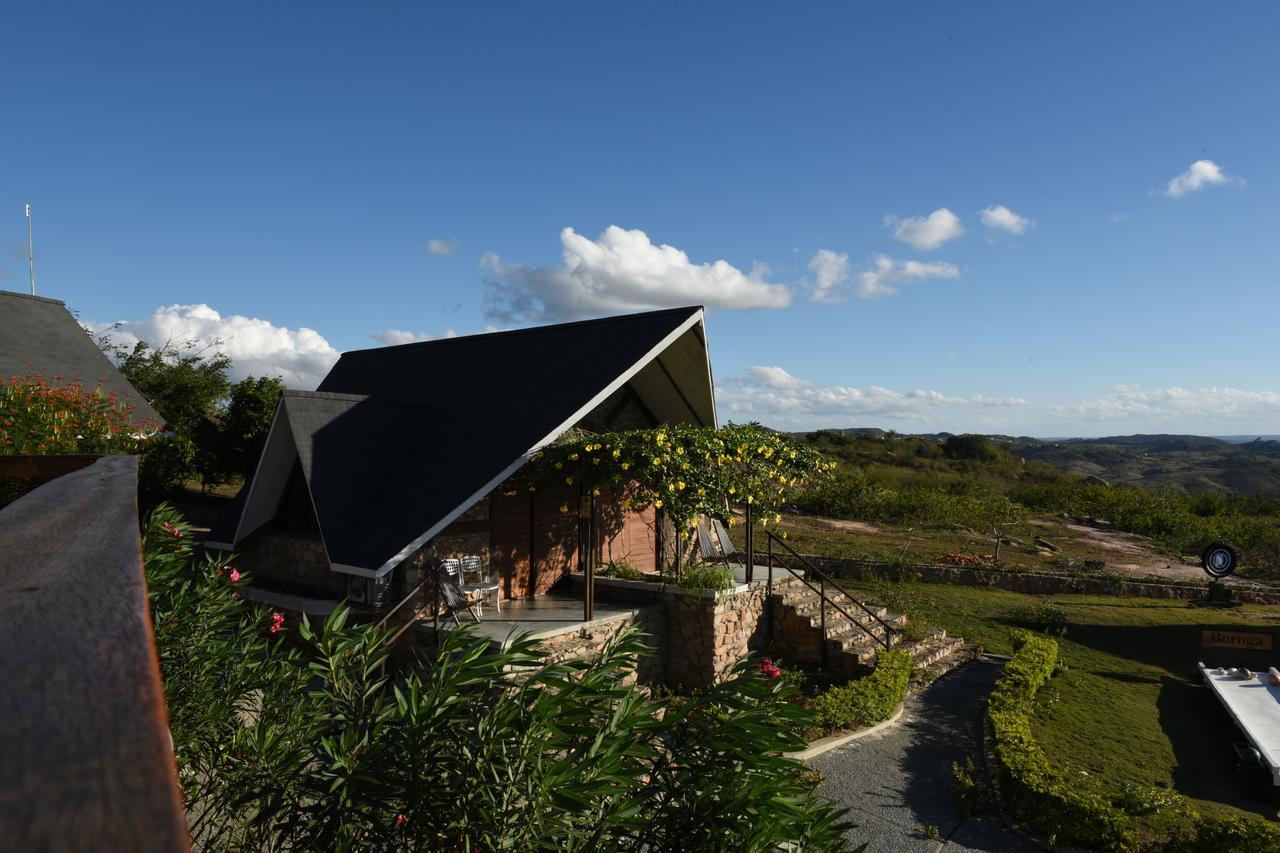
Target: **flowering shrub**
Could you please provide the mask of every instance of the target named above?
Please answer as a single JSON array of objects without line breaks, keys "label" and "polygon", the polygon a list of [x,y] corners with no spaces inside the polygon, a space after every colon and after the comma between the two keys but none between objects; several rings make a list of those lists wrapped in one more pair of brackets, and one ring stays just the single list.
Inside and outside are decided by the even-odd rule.
[{"label": "flowering shrub", "polygon": [[137,452],[140,443],[130,419],[135,404],[122,404],[114,392],[104,394],[100,386],[89,392],[77,382],[63,385],[61,376],[52,376],[52,382],[37,374],[27,374],[0,381],[0,454],[129,454]]},{"label": "flowering shrub", "polygon": [[[130,413],[135,406],[121,404],[114,393],[104,394],[100,387],[88,392],[78,383],[63,384],[61,375],[47,380],[36,373],[23,376],[0,377],[0,455],[103,454],[134,454],[143,443],[135,434],[138,430],[131,422]],[[37,480],[0,478],[0,506],[4,506],[39,484]]]},{"label": "flowering shrub", "polygon": [[189,527],[165,504],[148,518],[143,534],[148,588],[176,758],[195,848],[203,850],[459,850],[591,849],[641,851],[847,850],[841,812],[814,797],[804,766],[780,754],[800,747],[801,709],[789,701],[792,688],[743,661],[727,679],[682,702],[654,698],[631,683],[639,658],[650,652],[635,633],[616,635],[596,660],[548,664],[536,641],[516,637],[499,653],[469,628],[448,632],[437,652],[391,666],[388,632],[354,622],[341,606],[319,627],[303,619],[284,631],[285,616],[239,600],[229,561],[194,556]]}]

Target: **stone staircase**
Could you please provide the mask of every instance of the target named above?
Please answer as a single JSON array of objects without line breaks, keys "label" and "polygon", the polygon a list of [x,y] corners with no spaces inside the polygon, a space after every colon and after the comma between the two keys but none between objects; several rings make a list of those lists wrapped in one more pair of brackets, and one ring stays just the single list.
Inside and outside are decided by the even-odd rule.
[{"label": "stone staircase", "polygon": [[909,638],[902,633],[908,623],[907,617],[874,603],[853,598],[828,585],[824,635],[821,596],[796,577],[775,582],[771,598],[773,646],[784,659],[805,666],[822,666],[825,646],[825,667],[835,673],[852,677],[865,674],[874,668],[888,625],[890,646],[909,650],[916,671],[946,669],[953,658],[958,665],[958,654],[965,644],[961,638],[948,637],[944,629],[929,628],[924,637]]}]

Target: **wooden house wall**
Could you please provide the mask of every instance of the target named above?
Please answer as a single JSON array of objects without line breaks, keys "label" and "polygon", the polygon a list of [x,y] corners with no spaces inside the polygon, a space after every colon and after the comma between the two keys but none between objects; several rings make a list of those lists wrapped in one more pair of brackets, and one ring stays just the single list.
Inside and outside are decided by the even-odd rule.
[{"label": "wooden house wall", "polygon": [[[583,519],[591,510],[591,502],[583,499],[577,488],[542,489],[532,493],[520,484],[505,483],[474,508],[439,534],[429,546],[434,557],[482,554],[489,569],[489,579],[500,584],[503,598],[520,598],[544,593],[569,572],[580,570],[580,545]],[[601,562],[627,556],[641,571],[656,570],[654,510],[650,508],[638,512],[628,509],[617,494],[606,494],[595,499],[598,556]],[[569,512],[560,512],[561,506],[568,506]]]}]

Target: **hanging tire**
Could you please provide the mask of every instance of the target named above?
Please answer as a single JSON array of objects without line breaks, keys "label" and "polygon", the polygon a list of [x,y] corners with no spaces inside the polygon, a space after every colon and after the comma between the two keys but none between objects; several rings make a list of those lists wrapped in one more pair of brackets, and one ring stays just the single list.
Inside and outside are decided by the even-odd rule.
[{"label": "hanging tire", "polygon": [[1238,560],[1235,550],[1223,543],[1214,543],[1206,548],[1202,555],[1202,567],[1212,578],[1219,579],[1231,575],[1237,567]]}]

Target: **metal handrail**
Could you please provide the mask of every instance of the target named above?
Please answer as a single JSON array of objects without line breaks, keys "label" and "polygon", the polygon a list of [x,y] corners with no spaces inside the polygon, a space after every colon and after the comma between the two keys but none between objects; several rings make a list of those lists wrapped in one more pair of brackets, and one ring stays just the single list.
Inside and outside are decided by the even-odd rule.
[{"label": "metal handrail", "polygon": [[[398,603],[376,624],[375,629],[380,630],[384,628],[396,612],[407,603],[425,586],[428,579],[430,579],[430,575],[425,575],[416,586],[406,594],[404,598]],[[410,622],[415,621],[411,617]]]},{"label": "metal handrail", "polygon": [[[893,629],[888,623],[840,585],[829,575],[816,567],[806,558],[795,551],[783,540],[767,528],[765,531],[768,545],[767,556],[769,564],[769,591],[772,592],[772,572],[774,560],[773,544],[775,540],[787,552],[800,561],[819,578],[822,588],[816,588],[805,578],[779,557],[779,564],[813,591],[818,593],[824,606],[827,602],[848,619],[859,627],[886,650],[892,646]],[[868,627],[850,614],[826,594],[825,587],[828,583],[861,609],[885,629],[885,639],[881,639]],[[825,607],[822,607],[820,616],[825,644]]]}]

